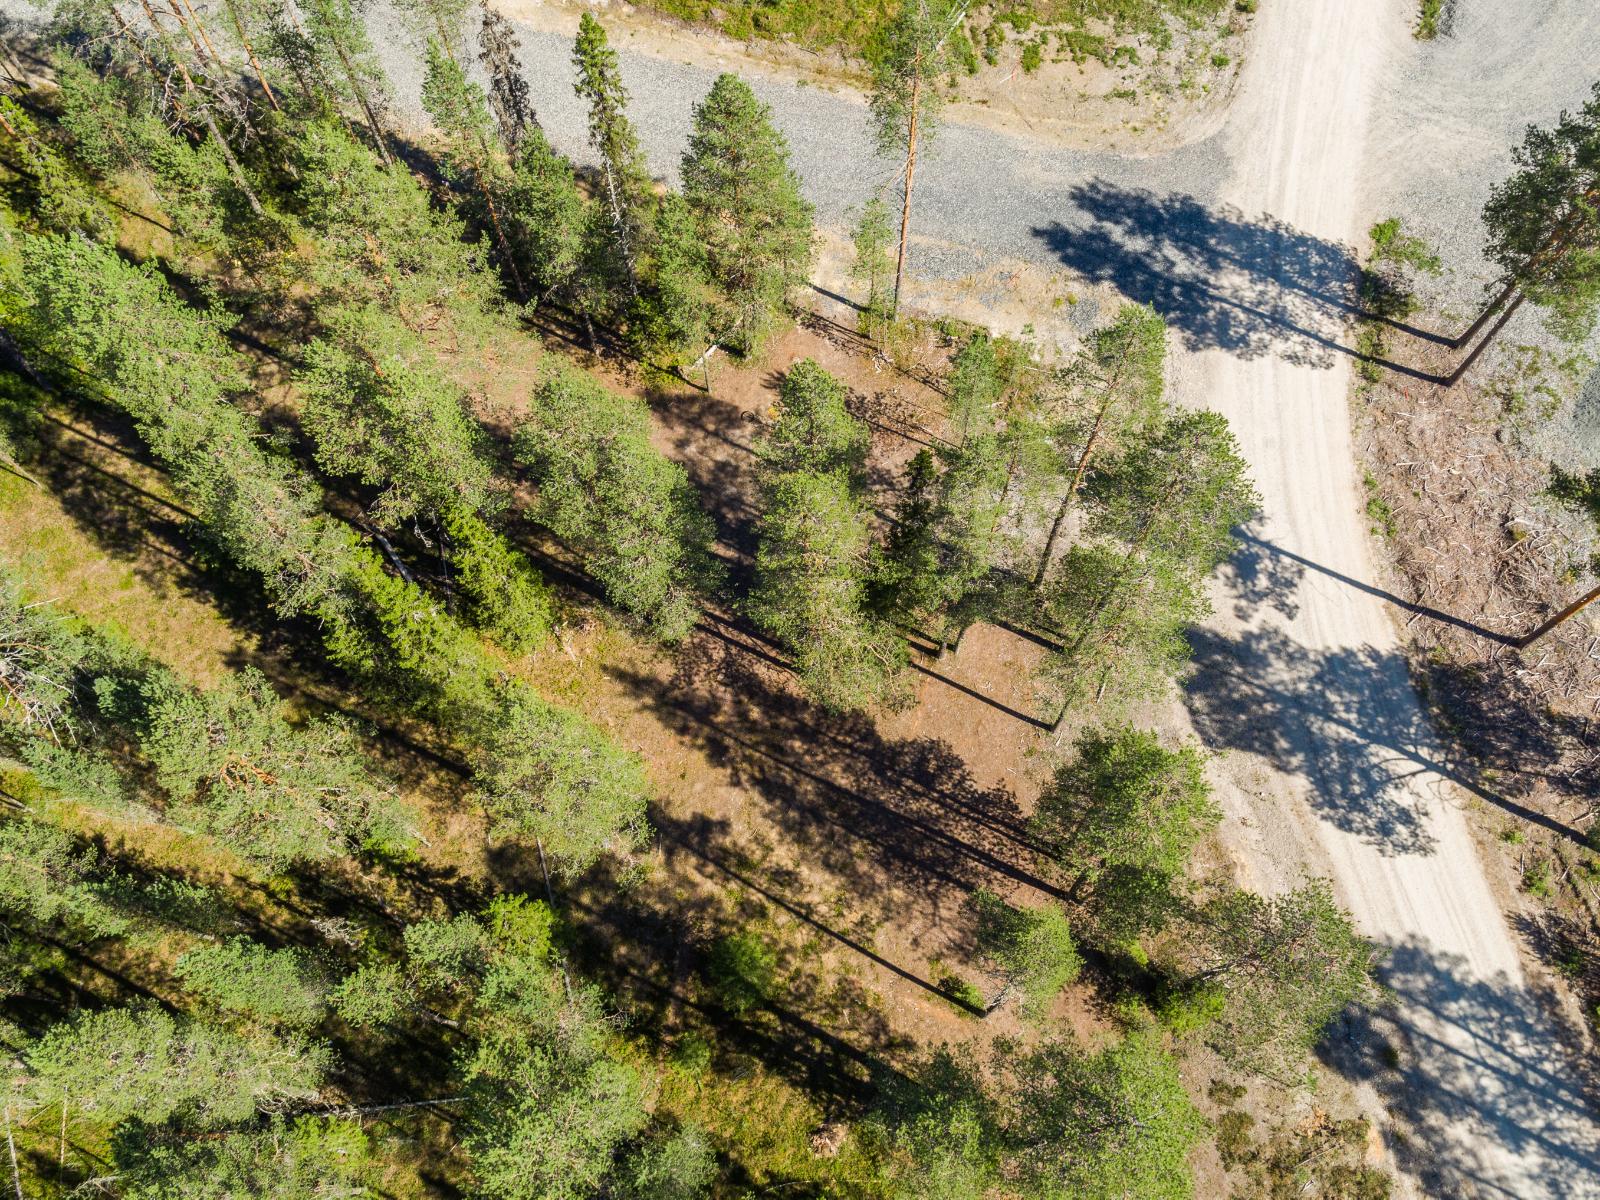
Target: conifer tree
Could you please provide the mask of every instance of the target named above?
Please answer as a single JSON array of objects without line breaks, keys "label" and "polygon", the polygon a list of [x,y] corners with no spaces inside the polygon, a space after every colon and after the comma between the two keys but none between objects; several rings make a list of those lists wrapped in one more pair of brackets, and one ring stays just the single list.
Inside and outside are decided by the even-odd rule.
[{"label": "conifer tree", "polygon": [[117,1174],[118,1195],[125,1200],[172,1200],[176,1198],[301,1197],[317,1200],[353,1200],[373,1194],[367,1185],[376,1173],[369,1139],[357,1120],[306,1116],[291,1120],[274,1113],[261,1129],[245,1129],[198,1136],[183,1129],[134,1121],[119,1129],[112,1142],[112,1158]]},{"label": "conifer tree", "polygon": [[631,297],[639,295],[639,258],[652,186],[635,131],[626,114],[628,95],[622,84],[617,56],[609,46],[604,28],[590,13],[583,13],[573,53],[577,96],[588,105],[588,138],[599,159],[599,203],[604,212],[609,238],[609,274],[623,285]]},{"label": "conifer tree", "polygon": [[693,357],[712,339],[712,319],[716,298],[708,275],[707,246],[682,196],[668,193],[657,204],[654,223],[654,266],[651,294],[636,306],[634,340],[648,353],[680,361]]},{"label": "conifer tree", "polygon": [[1595,85],[1592,96],[1576,114],[1563,112],[1553,130],[1530,126],[1521,145],[1512,152],[1517,171],[1493,189],[1482,215],[1487,234],[1485,253],[1500,269],[1500,290],[1469,329],[1452,343],[1456,349],[1470,342],[1498,311],[1501,315],[1483,341],[1451,375],[1450,383],[1462,377],[1525,300],[1545,310],[1553,326],[1566,340],[1579,341],[1591,330],[1600,301],[1600,84]]},{"label": "conifer tree", "polygon": [[1101,1200],[1136,1196],[1144,1200],[1190,1200],[1194,1184],[1186,1159],[1207,1126],[1188,1098],[1176,1064],[1151,1031],[1141,1031],[1093,1055],[1062,1038],[1025,1050],[1010,1043],[1001,1047],[1000,1066],[1013,1088],[1009,1126],[1019,1175],[1035,1194]]},{"label": "conifer tree", "polygon": [[808,358],[791,365],[780,386],[780,416],[757,447],[765,469],[775,475],[804,471],[827,475],[853,476],[863,468],[870,438],[868,429],[848,413],[846,388],[814,360]]},{"label": "conifer tree", "polygon": [[488,100],[496,119],[502,144],[514,159],[521,153],[524,142],[530,133],[542,130],[533,106],[528,85],[518,53],[521,43],[509,21],[491,8],[486,1],[482,5],[482,22],[479,34],[479,60],[489,78]]},{"label": "conifer tree", "polygon": [[937,87],[954,63],[950,39],[966,12],[965,0],[903,0],[898,12],[884,33],[882,47],[875,60],[869,104],[879,152],[901,158],[902,207],[890,314],[897,315],[905,268],[918,152],[935,135],[942,98]]},{"label": "conifer tree", "polygon": [[1373,945],[1357,934],[1350,917],[1335,901],[1329,881],[1316,878],[1283,895],[1267,898],[1240,889],[1224,888],[1194,911],[1182,958],[1183,986],[1192,993],[1209,991],[1221,998],[1221,1012],[1208,1040],[1225,1056],[1266,1072],[1290,1073],[1332,1020],[1353,1003],[1373,1000],[1378,993],[1373,978],[1379,955]]},{"label": "conifer tree", "polygon": [[1069,879],[1069,900],[1082,905],[1106,941],[1118,944],[1160,927],[1175,909],[1175,882],[1181,878],[1195,845],[1222,819],[1204,775],[1204,755],[1188,744],[1174,751],[1163,748],[1155,734],[1127,726],[1088,730],[1076,739],[1072,759],[1060,766],[1040,798],[1029,827]]},{"label": "conifer tree", "polygon": [[327,980],[302,951],[295,949],[272,950],[246,938],[234,938],[224,942],[204,944],[182,954],[173,969],[185,988],[199,996],[216,1012],[283,1029],[310,1029],[319,1023],[327,1010]]},{"label": "conifer tree", "polygon": [[526,303],[528,296],[500,215],[495,193],[500,189],[503,168],[493,136],[487,101],[481,88],[467,78],[464,70],[454,56],[441,51],[439,43],[429,40],[426,50],[426,72],[421,93],[421,104],[441,130],[455,140],[450,162],[455,173],[475,186],[505,268],[511,277],[520,299]]},{"label": "conifer tree", "polygon": [[506,193],[507,219],[516,256],[538,304],[556,295],[575,303],[579,275],[584,265],[586,231],[590,219],[570,161],[552,150],[541,128],[533,127],[523,137]]},{"label": "conifer tree", "polygon": [[1044,665],[1044,676],[1068,705],[1109,692],[1120,701],[1155,694],[1189,657],[1185,630],[1209,613],[1203,578],[1233,551],[1235,528],[1254,516],[1259,505],[1226,420],[1212,412],[1185,412],[1166,420],[1104,463],[1090,480],[1089,539],[1071,548],[1041,596],[1044,611],[1062,630],[1063,650]]},{"label": "conifer tree", "polygon": [[997,962],[1005,974],[1007,991],[1021,993],[1023,1014],[1034,1019],[1043,1018],[1063,987],[1077,979],[1084,963],[1074,941],[1068,919],[1058,906],[1046,905],[1037,909],[1018,908],[1007,903],[994,894],[981,890],[972,897],[978,918],[977,938],[980,950]]},{"label": "conifer tree", "polygon": [[375,148],[386,166],[393,163],[381,118],[385,103],[386,80],[378,63],[362,16],[350,0],[295,0],[294,6],[304,14],[306,39],[318,57],[330,60],[338,65],[320,74],[323,80],[336,80],[337,99],[352,101],[360,107]]},{"label": "conifer tree", "polygon": [[38,1105],[68,1103],[110,1127],[134,1118],[156,1125],[173,1119],[194,1130],[210,1130],[243,1123],[257,1114],[287,1104],[313,1102],[332,1061],[327,1046],[264,1034],[245,1036],[186,1018],[176,1018],[150,1004],[86,1012],[52,1026],[27,1054],[26,1095]]},{"label": "conifer tree", "polygon": [[695,108],[691,136],[681,167],[682,191],[704,243],[710,275],[728,301],[728,313],[719,337],[743,352],[754,348],[771,322],[781,313],[787,291],[804,282],[812,260],[812,209],[800,194],[800,181],[789,164],[788,144],[772,123],[771,112],[741,79],[726,73],[718,77],[706,99]]},{"label": "conifer tree", "polygon": [[868,290],[861,316],[864,332],[872,333],[872,325],[893,317],[892,294],[895,265],[889,252],[894,236],[887,207],[881,199],[873,198],[867,202],[852,232],[852,255],[851,278]]},{"label": "conifer tree", "polygon": [[986,332],[979,330],[971,335],[954,358],[946,382],[947,401],[953,430],[958,446],[964,446],[969,439],[993,432],[996,424],[996,408],[1002,389],[997,358],[992,340]]},{"label": "conifer tree", "polygon": [[1065,439],[1079,447],[1068,485],[1050,528],[1032,584],[1039,587],[1054,556],[1056,543],[1096,454],[1152,427],[1160,418],[1164,385],[1165,323],[1151,307],[1126,304],[1111,324],[1097,331],[1068,372],[1069,384],[1081,398],[1078,412],[1066,422]]},{"label": "conifer tree", "polygon": [[711,551],[712,527],[684,470],[651,446],[649,413],[641,403],[612,393],[575,370],[559,369],[533,394],[528,420],[516,437],[515,451],[539,489],[530,514],[580,553],[586,569],[600,582],[612,603],[645,621],[663,640],[676,641],[687,635],[698,617],[698,597],[716,575]]}]

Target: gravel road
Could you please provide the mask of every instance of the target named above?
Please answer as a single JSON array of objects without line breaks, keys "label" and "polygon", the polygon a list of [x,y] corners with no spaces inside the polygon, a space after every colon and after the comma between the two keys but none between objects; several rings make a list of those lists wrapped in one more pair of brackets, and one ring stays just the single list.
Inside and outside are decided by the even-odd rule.
[{"label": "gravel road", "polygon": [[[1017,260],[1059,269],[1160,307],[1174,330],[1173,389],[1183,402],[1220,409],[1236,428],[1265,501],[1265,517],[1227,573],[1215,618],[1195,637],[1200,667],[1183,716],[1214,747],[1232,749],[1223,766],[1233,854],[1258,887],[1287,886],[1304,863],[1329,873],[1363,930],[1392,950],[1385,976],[1398,1001],[1384,1034],[1401,1043],[1398,1069],[1376,1063],[1371,1038],[1352,1037],[1344,1068],[1383,1098],[1409,1135],[1389,1142],[1406,1190],[1431,1196],[1600,1197],[1596,1123],[1478,861],[1460,806],[1469,798],[1411,691],[1392,613],[1374,579],[1351,443],[1347,333],[1355,243],[1372,217],[1399,211],[1443,248],[1465,308],[1480,288],[1474,217],[1520,129],[1582,99],[1600,40],[1600,8],[1582,0],[1461,0],[1452,36],[1422,48],[1408,37],[1412,6],[1399,0],[1268,0],[1229,121],[1211,138],[1152,158],[1068,151],[951,123],[919,178],[915,273],[955,279],[981,266]],[[822,225],[841,229],[862,201],[892,184],[896,165],[870,155],[860,99],[769,77],[753,81],[786,133]],[[652,168],[672,180],[694,102],[706,92],[719,64],[662,59],[618,38],[624,75]],[[539,114],[557,146],[586,162],[581,111],[568,90],[570,13],[502,0],[519,21]],[[389,63],[402,99],[415,91],[409,56]]]}]

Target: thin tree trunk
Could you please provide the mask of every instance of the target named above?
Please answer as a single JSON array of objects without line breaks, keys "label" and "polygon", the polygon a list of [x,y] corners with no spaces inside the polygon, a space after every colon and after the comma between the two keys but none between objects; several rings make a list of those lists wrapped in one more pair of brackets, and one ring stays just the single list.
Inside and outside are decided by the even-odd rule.
[{"label": "thin tree trunk", "polygon": [[[231,147],[216,124],[208,103],[194,83],[190,74],[180,58],[174,56],[174,62],[184,83],[186,91],[195,98],[201,117],[223,156],[233,179],[243,192],[253,213],[258,216],[265,216],[265,212],[247,178]],[[149,0],[140,1],[154,29],[159,33],[161,28]]]},{"label": "thin tree trunk", "polygon": [[1475,348],[1445,380],[1445,386],[1452,386],[1463,378],[1522,305],[1526,294],[1518,293],[1514,300],[1507,306],[1499,318]]},{"label": "thin tree trunk", "polygon": [[1450,349],[1459,349],[1471,341],[1479,333],[1492,317],[1507,301],[1517,289],[1516,280],[1508,281],[1500,293],[1482,311],[1471,326],[1463,333],[1449,342]]},{"label": "thin tree trunk", "polygon": [[329,39],[340,61],[352,92],[363,111],[380,157],[386,165],[392,165],[394,161],[387,146],[382,130],[370,101],[340,40],[336,36]]},{"label": "thin tree trunk", "polygon": [[[204,60],[207,56],[195,34],[173,0],[168,0],[168,11],[174,17],[185,34],[198,60]],[[209,38],[206,38],[206,48],[210,48]],[[214,49],[209,57],[216,59]],[[187,0],[184,0],[185,8],[188,8]],[[192,8],[190,12],[192,18]]]},{"label": "thin tree trunk", "polygon": [[58,1161],[58,1171],[64,1172],[68,1115],[68,1101],[63,1099],[61,1107],[60,1139]]},{"label": "thin tree trunk", "polygon": [[13,1179],[17,1200],[25,1200],[20,1179],[20,1172],[13,1134],[10,1108],[7,1106],[4,1111],[4,1119],[6,1135],[13,1175]]},{"label": "thin tree trunk", "polygon": [[237,9],[236,0],[225,0],[240,43],[272,108],[276,111],[282,110],[265,75],[264,70],[255,53]]},{"label": "thin tree trunk", "polygon": [[1034,588],[1038,588],[1043,581],[1054,553],[1056,543],[1085,476],[1087,468],[1099,438],[1106,410],[1104,404],[1098,413],[1094,426],[1077,463],[1072,481],[1059,507],[1048,535],[1040,561],[1032,582]]},{"label": "thin tree trunk", "polygon": [[1518,649],[1525,648],[1544,636],[1600,598],[1600,585],[1595,588],[1528,633],[1517,639],[1515,644]]},{"label": "thin tree trunk", "polygon": [[907,157],[901,222],[892,309],[893,316],[897,318],[903,279],[909,232],[909,220],[913,192],[920,110],[921,54],[920,49],[913,65],[913,73],[907,146]]},{"label": "thin tree trunk", "polygon": [[552,913],[556,908],[556,904],[541,837],[536,837],[536,846],[545,888]]}]

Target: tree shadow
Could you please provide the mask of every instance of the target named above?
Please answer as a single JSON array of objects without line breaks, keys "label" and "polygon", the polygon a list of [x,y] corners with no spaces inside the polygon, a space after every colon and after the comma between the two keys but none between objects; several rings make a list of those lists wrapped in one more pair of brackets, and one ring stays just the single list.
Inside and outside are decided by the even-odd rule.
[{"label": "tree shadow", "polygon": [[1357,288],[1359,261],[1352,247],[1307,234],[1266,213],[1253,219],[1231,205],[1213,209],[1184,193],[1162,196],[1097,179],[1070,189],[1076,214],[1031,230],[1069,268],[1092,282],[1110,284],[1129,299],[1155,307],[1191,350],[1220,349],[1247,360],[1273,354],[1293,363],[1329,369],[1340,355],[1371,360],[1398,372],[1434,382],[1435,376],[1361,354],[1340,341],[1350,318],[1379,319],[1360,305]]},{"label": "tree shadow", "polygon": [[1426,712],[1418,702],[1405,655],[1368,646],[1325,651],[1310,650],[1276,629],[1255,630],[1235,637],[1202,628],[1190,633],[1197,669],[1186,685],[1185,697],[1198,733],[1210,744],[1256,753],[1287,773],[1303,775],[1309,782],[1308,802],[1326,821],[1391,855],[1433,854],[1436,843],[1427,828],[1429,804],[1449,802],[1429,776],[1450,782],[1509,813],[1576,842],[1583,840],[1576,830],[1483,785],[1477,765],[1463,760],[1451,742],[1439,739]]},{"label": "tree shadow", "polygon": [[1380,975],[1397,1002],[1379,1013],[1351,1013],[1332,1033],[1321,1051],[1326,1062],[1348,1077],[1372,1083],[1410,1127],[1405,1137],[1390,1141],[1398,1166],[1421,1180],[1426,1195],[1525,1198],[1536,1196],[1586,1198],[1600,1195],[1600,1159],[1595,1156],[1596,1082],[1593,1069],[1566,1045],[1551,1016],[1558,1001],[1549,988],[1509,979],[1502,973],[1486,976],[1461,957],[1410,938],[1391,947]]},{"label": "tree shadow", "polygon": [[[978,887],[1010,892],[1020,884],[1054,896],[1060,891],[1039,874],[1037,853],[1010,788],[980,786],[960,757],[942,739],[884,737],[866,715],[829,713],[794,693],[785,673],[731,641],[699,633],[682,649],[678,670],[664,688],[656,677],[619,671],[615,675],[675,733],[704,752],[753,811],[779,831],[781,844],[793,847],[811,875],[822,875],[869,924],[888,922],[960,937],[971,921],[964,901]],[[687,841],[694,854],[716,856],[723,848],[716,839]]]}]

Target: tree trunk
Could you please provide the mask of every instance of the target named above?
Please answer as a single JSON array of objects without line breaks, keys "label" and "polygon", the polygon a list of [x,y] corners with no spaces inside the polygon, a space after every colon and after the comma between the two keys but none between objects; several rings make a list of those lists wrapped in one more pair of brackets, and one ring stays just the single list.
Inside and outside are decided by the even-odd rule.
[{"label": "tree trunk", "polygon": [[1042,583],[1053,555],[1057,540],[1077,493],[1080,489],[1101,431],[1106,409],[1103,405],[1097,415],[1096,420],[1077,464],[1071,484],[1062,501],[1051,527],[1039,564],[1032,582],[1034,588],[1038,588]]},{"label": "tree trunk", "polygon": [[[202,119],[212,138],[216,141],[228,167],[230,175],[243,192],[253,213],[259,217],[265,216],[265,212],[226,139],[222,135],[211,112],[209,103],[199,91],[186,67],[178,57],[174,55],[174,61],[187,92],[194,97]],[[149,0],[140,0],[154,30],[160,35],[161,29]]]},{"label": "tree trunk", "polygon": [[1445,386],[1452,386],[1463,378],[1522,305],[1526,296],[1519,292],[1479,343],[1467,357],[1445,380]]},{"label": "tree trunk", "polygon": [[241,46],[244,50],[268,101],[275,112],[282,110],[268,82],[261,64],[254,51],[238,12],[236,0],[225,0]]},{"label": "tree trunk", "polygon": [[347,53],[336,35],[330,41],[340,61],[350,87],[364,113],[381,159],[387,165],[392,165],[394,160],[388,149],[382,130],[368,96],[362,86]]},{"label": "tree trunk", "polygon": [[921,70],[921,55],[920,50],[913,65],[913,72],[907,145],[907,155],[903,201],[892,308],[892,315],[897,318],[901,292],[907,248],[916,159],[920,102]]},{"label": "tree trunk", "polygon": [[1523,649],[1535,642],[1600,598],[1600,585],[1595,588],[1528,633],[1517,639],[1514,645],[1519,649]]},{"label": "tree trunk", "polygon": [[1450,349],[1459,349],[1468,343],[1480,332],[1490,319],[1506,302],[1517,289],[1516,280],[1507,282],[1502,291],[1482,311],[1471,326],[1463,333],[1449,342]]}]

